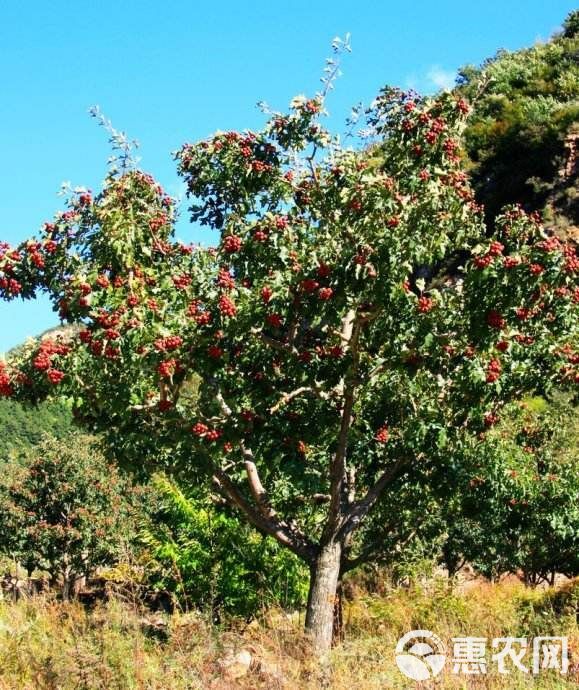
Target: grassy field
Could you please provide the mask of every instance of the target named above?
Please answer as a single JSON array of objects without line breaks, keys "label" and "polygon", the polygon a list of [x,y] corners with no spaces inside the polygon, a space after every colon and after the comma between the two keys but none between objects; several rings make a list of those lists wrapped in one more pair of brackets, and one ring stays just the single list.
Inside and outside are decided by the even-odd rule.
[{"label": "grassy field", "polygon": [[[0,689],[5,690],[139,689],[178,690],[197,688],[227,690],[231,688],[296,689],[332,688],[354,690],[424,688],[441,690],[481,688],[550,690],[579,687],[579,629],[577,623],[579,581],[552,590],[530,589],[515,581],[495,585],[479,581],[466,588],[451,587],[442,578],[406,588],[388,589],[372,595],[358,591],[345,608],[346,633],[344,642],[334,650],[326,667],[308,655],[307,644],[300,631],[300,616],[270,610],[248,625],[237,620],[218,627],[198,613],[155,614],[145,613],[127,601],[111,600],[87,612],[79,603],[64,603],[45,598],[0,603]],[[396,668],[394,651],[398,638],[408,631],[423,628],[437,633],[452,650],[451,638],[463,636],[489,637],[487,652],[488,670],[484,676],[453,675],[450,662],[436,679],[419,684],[404,677]],[[565,678],[555,671],[544,671],[534,677],[517,671],[501,677],[491,659],[490,639],[502,636],[529,637],[548,634],[569,636],[570,668]]]}]

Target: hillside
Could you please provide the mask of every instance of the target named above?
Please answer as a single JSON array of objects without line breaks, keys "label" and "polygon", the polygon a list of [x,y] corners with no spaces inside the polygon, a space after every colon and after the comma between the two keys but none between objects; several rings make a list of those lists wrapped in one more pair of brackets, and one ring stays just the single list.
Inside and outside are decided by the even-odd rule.
[{"label": "hillside", "polygon": [[458,91],[475,105],[465,136],[465,141],[473,184],[479,201],[485,204],[488,219],[493,218],[504,204],[521,203],[527,211],[540,211],[548,224],[564,236],[579,238],[579,173],[577,148],[579,141],[579,10],[568,15],[560,33],[547,42],[514,52],[502,50],[479,67],[467,66],[461,70]]}]

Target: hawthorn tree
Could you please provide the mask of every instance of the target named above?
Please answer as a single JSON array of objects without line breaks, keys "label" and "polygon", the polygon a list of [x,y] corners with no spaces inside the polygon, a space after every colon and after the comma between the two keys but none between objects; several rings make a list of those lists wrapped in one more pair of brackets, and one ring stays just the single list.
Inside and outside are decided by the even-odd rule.
[{"label": "hawthorn tree", "polygon": [[[577,248],[551,237],[537,218],[512,208],[497,219],[495,235],[489,238],[461,165],[459,140],[470,106],[448,93],[433,99],[385,88],[365,114],[365,129],[345,147],[322,127],[325,93],[293,99],[289,114],[271,113],[263,131],[223,132],[181,149],[175,156],[192,201],[192,219],[219,232],[215,248],[186,246],[174,240],[175,204],[152,177],[131,166],[126,150],[96,196],[85,190],[71,194],[69,207],[44,226],[42,235],[15,248],[3,246],[0,262],[0,289],[5,299],[32,298],[40,290],[47,291],[63,320],[79,326],[71,335],[41,341],[0,370],[0,391],[6,396],[29,401],[56,394],[72,396],[76,416],[91,426],[112,432],[117,450],[149,450],[196,482],[209,481],[252,524],[301,557],[312,571],[305,626],[318,653],[330,648],[335,595],[343,572],[373,556],[364,525],[383,495],[392,496],[406,481],[441,482],[457,448],[498,421],[503,404],[522,395],[579,382],[577,343],[579,297]],[[195,406],[180,396],[194,378],[201,381]]]},{"label": "hawthorn tree", "polygon": [[61,580],[63,597],[68,598],[75,593],[76,586],[99,566],[113,563],[120,556],[123,539],[135,538],[136,526],[133,514],[136,494],[97,450],[94,445],[94,439],[70,434],[66,442],[46,437],[29,455],[25,462],[0,483],[0,521],[3,526],[0,550],[22,564],[30,576],[34,570],[48,571],[53,583]]}]

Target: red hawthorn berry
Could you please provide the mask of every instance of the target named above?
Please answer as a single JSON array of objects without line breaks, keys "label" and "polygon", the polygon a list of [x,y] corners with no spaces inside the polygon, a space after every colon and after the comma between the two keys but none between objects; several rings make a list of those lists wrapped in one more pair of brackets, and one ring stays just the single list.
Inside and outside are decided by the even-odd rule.
[{"label": "red hawthorn berry", "polygon": [[33,366],[36,370],[41,371],[45,371],[49,369],[51,365],[51,359],[49,355],[44,352],[40,352],[33,361]]},{"label": "red hawthorn berry", "polygon": [[56,385],[60,383],[64,379],[65,375],[64,372],[60,371],[56,369],[48,369],[47,373],[47,377],[51,384]]},{"label": "red hawthorn berry", "polygon": [[304,350],[298,355],[298,359],[303,362],[307,363],[311,362],[313,356],[311,352],[307,350]]},{"label": "red hawthorn berry", "polygon": [[158,401],[158,409],[162,412],[168,411],[174,407],[174,405],[172,401],[165,399]]},{"label": "red hawthorn berry", "polygon": [[228,441],[223,444],[223,449],[225,453],[229,453],[232,452],[233,448],[233,444],[230,442]]},{"label": "red hawthorn berry", "polygon": [[362,207],[362,203],[359,199],[355,198],[349,202],[349,208],[354,211],[358,212],[360,211]]},{"label": "red hawthorn berry", "polygon": [[419,175],[419,179],[422,181],[427,181],[430,177],[430,172],[426,169],[424,169],[420,171]]},{"label": "red hawthorn berry", "polygon": [[276,313],[272,313],[272,314],[267,315],[266,319],[268,324],[273,327],[276,328],[280,328],[283,322],[281,317],[280,315]]},{"label": "red hawthorn berry", "polygon": [[261,291],[261,297],[263,301],[263,302],[267,304],[270,300],[273,294],[273,292],[269,286],[264,286]]},{"label": "red hawthorn berry", "polygon": [[307,451],[307,446],[301,439],[297,444],[297,450],[300,454],[305,455],[306,455]]},{"label": "red hawthorn berry", "polygon": [[214,429],[207,431],[205,435],[205,439],[210,442],[213,442],[218,440],[222,435],[222,431],[217,429]]},{"label": "red hawthorn berry", "polygon": [[487,369],[487,374],[486,379],[487,383],[492,383],[498,380],[500,376],[502,369],[501,363],[498,359],[494,358],[490,360]]},{"label": "red hawthorn berry", "polygon": [[388,442],[390,435],[389,431],[388,426],[384,425],[377,432],[374,439],[379,443],[384,444]]},{"label": "red hawthorn berry", "polygon": [[484,424],[488,427],[490,427],[496,425],[499,421],[499,416],[493,413],[489,412],[487,412],[484,416]]},{"label": "red hawthorn berry", "polygon": [[324,287],[319,289],[318,294],[318,298],[323,301],[327,301],[328,300],[332,297],[333,293],[333,292],[332,288],[328,287]]},{"label": "red hawthorn berry", "polygon": [[530,271],[532,275],[537,276],[544,272],[544,267],[538,263],[534,263],[529,266],[529,271]]},{"label": "red hawthorn berry", "polygon": [[305,279],[301,282],[301,286],[304,292],[311,293],[316,291],[319,287],[319,283],[313,279],[309,278]]},{"label": "red hawthorn berry", "polygon": [[110,280],[109,279],[106,275],[102,274],[97,277],[96,282],[98,286],[104,289],[108,288],[110,284]]},{"label": "red hawthorn berry", "polygon": [[504,245],[498,241],[493,241],[490,246],[489,249],[488,253],[492,256],[497,256],[501,255],[504,249]]},{"label": "red hawthorn berry", "polygon": [[210,345],[208,348],[208,354],[211,358],[216,359],[217,359],[221,358],[224,352],[223,349],[218,346],[214,345]]},{"label": "red hawthorn berry", "polygon": [[120,355],[120,349],[116,347],[111,346],[107,346],[104,353],[105,357],[109,359],[117,359]]},{"label": "red hawthorn berry", "polygon": [[421,313],[428,313],[433,309],[434,305],[434,300],[431,298],[425,296],[421,296],[418,300],[418,311]]},{"label": "red hawthorn berry", "polygon": [[233,301],[226,295],[222,295],[219,300],[218,306],[221,314],[228,317],[232,317],[236,315],[237,309]]},{"label": "red hawthorn berry", "polygon": [[199,437],[203,437],[209,430],[208,426],[202,422],[198,422],[191,428],[191,432],[195,435]]},{"label": "red hawthorn berry", "polygon": [[320,278],[324,278],[328,277],[331,273],[332,271],[331,267],[326,264],[322,262],[320,262],[317,269],[317,273]]},{"label": "red hawthorn berry", "polygon": [[485,254],[487,255],[479,256],[475,257],[473,261],[474,265],[477,269],[482,269],[486,268],[492,264],[493,258],[490,254]]},{"label": "red hawthorn berry", "polygon": [[495,310],[490,310],[487,315],[487,324],[491,327],[500,330],[505,326],[506,322],[503,316],[499,312]]},{"label": "red hawthorn berry", "polygon": [[470,111],[470,107],[468,103],[463,99],[462,98],[457,101],[457,108],[462,114],[466,114]]},{"label": "red hawthorn berry", "polygon": [[172,276],[173,283],[177,289],[183,290],[187,288],[192,282],[190,277],[186,275],[181,275],[179,276]]},{"label": "red hawthorn berry", "polygon": [[225,237],[223,241],[223,245],[224,249],[227,253],[234,253],[240,250],[241,246],[242,246],[242,242],[241,238],[235,235],[230,235]]},{"label": "red hawthorn berry", "polygon": [[400,224],[400,220],[398,216],[394,216],[390,218],[389,218],[387,222],[387,226],[390,228],[395,228]]},{"label": "red hawthorn berry", "polygon": [[127,303],[129,307],[134,307],[138,305],[139,303],[139,298],[135,295],[130,295],[127,300]]},{"label": "red hawthorn berry", "polygon": [[92,334],[89,330],[84,330],[79,333],[79,338],[82,343],[87,344],[91,342],[92,338]]},{"label": "red hawthorn berry", "polygon": [[212,317],[211,313],[207,311],[204,311],[199,313],[194,317],[197,324],[200,325],[209,325],[212,321]]},{"label": "red hawthorn berry", "polygon": [[171,378],[178,368],[178,362],[174,359],[170,359],[162,362],[157,366],[157,371],[161,377],[167,379]]},{"label": "red hawthorn berry", "polygon": [[515,267],[519,265],[521,263],[521,259],[519,257],[513,256],[508,256],[503,259],[503,264],[506,269],[510,269]]},{"label": "red hawthorn berry", "polygon": [[221,287],[225,289],[232,289],[235,285],[235,280],[228,269],[224,268],[220,268],[217,280],[217,284]]},{"label": "red hawthorn berry", "polygon": [[269,235],[263,230],[258,229],[253,232],[253,237],[257,242],[264,243],[269,239]]},{"label": "red hawthorn berry", "polygon": [[501,352],[505,352],[509,349],[509,345],[508,341],[502,340],[498,342],[497,341],[496,348]]},{"label": "red hawthorn berry", "polygon": [[517,308],[515,311],[517,318],[522,321],[526,320],[530,317],[531,313],[530,309],[526,307],[520,307],[522,308]]}]

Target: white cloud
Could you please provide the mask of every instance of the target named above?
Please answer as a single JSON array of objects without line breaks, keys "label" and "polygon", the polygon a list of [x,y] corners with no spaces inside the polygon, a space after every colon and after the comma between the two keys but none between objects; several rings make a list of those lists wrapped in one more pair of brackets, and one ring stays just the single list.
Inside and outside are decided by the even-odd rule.
[{"label": "white cloud", "polygon": [[437,65],[433,65],[429,70],[426,75],[427,80],[437,89],[449,90],[453,88],[455,84],[456,72],[452,71],[446,70]]}]

